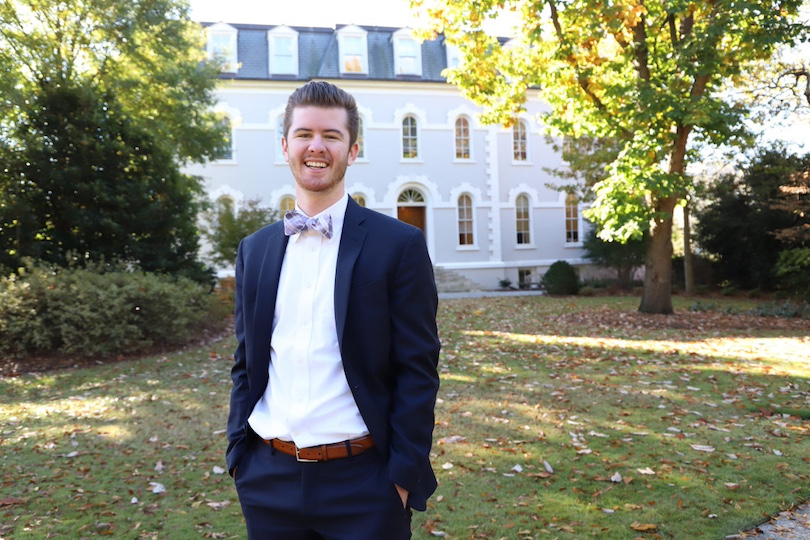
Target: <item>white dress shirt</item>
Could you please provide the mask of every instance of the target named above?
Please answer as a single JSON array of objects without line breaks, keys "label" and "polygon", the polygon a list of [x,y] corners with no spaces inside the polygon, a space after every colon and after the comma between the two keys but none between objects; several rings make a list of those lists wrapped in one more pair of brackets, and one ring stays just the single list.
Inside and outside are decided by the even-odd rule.
[{"label": "white dress shirt", "polygon": [[331,214],[334,234],[329,240],[317,231],[307,230],[290,237],[282,265],[272,326],[271,355],[268,387],[247,420],[253,430],[264,439],[277,438],[293,442],[300,448],[342,441],[366,435],[368,431],[352,395],[344,372],[336,328],[334,300],[336,267],[341,236],[349,195],[345,194],[342,199],[314,218]]}]

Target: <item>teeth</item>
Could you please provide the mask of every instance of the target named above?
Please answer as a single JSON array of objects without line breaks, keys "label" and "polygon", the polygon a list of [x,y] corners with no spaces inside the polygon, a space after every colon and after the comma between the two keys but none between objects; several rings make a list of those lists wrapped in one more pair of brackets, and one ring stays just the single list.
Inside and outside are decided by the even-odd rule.
[{"label": "teeth", "polygon": [[325,163],[319,162],[306,162],[306,166],[310,167],[311,168],[325,168],[327,165]]}]

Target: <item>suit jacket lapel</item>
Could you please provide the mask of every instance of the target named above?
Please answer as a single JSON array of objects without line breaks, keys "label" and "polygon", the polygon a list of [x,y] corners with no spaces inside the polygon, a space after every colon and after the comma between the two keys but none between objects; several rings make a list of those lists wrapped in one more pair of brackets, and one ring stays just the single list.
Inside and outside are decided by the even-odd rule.
[{"label": "suit jacket lapel", "polygon": [[334,300],[335,306],[335,315],[337,334],[341,349],[348,307],[348,302],[352,276],[355,264],[364,243],[367,232],[361,225],[365,218],[364,214],[365,210],[349,196],[339,248],[336,271]]},{"label": "suit jacket lapel", "polygon": [[[272,325],[282,264],[289,238],[283,233],[283,228],[280,224],[274,227],[268,238],[258,277],[256,302],[254,310],[255,335],[266,335],[268,346],[272,330]],[[269,350],[267,357],[269,361]]]}]

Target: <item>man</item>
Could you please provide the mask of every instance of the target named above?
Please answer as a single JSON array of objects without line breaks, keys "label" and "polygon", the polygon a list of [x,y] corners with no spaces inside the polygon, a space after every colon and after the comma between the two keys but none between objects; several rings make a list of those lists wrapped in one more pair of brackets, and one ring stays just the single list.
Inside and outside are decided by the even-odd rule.
[{"label": "man", "polygon": [[296,182],[296,211],[286,213],[285,220],[264,228],[242,240],[236,262],[235,358],[228,428],[227,466],[235,482],[250,539],[309,540],[397,540],[410,538],[410,509],[423,510],[437,483],[429,462],[438,379],[437,364],[440,346],[436,325],[437,293],[424,237],[421,230],[358,205],[345,193],[344,174],[357,157],[358,111],[353,97],[330,83],[311,82],[296,90],[288,99],[283,126],[282,149]]}]

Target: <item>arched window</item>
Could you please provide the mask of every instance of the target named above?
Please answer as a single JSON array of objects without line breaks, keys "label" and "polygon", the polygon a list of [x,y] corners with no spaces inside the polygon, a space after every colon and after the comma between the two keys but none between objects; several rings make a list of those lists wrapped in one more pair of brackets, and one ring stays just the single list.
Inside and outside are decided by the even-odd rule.
[{"label": "arched window", "polygon": [[423,232],[426,231],[426,203],[424,195],[418,189],[412,188],[406,188],[400,194],[397,200],[397,218],[400,220],[420,228]]},{"label": "arched window", "polygon": [[282,140],[284,138],[283,125],[283,116],[280,116],[277,121],[276,126],[276,142],[275,146],[276,152],[276,162],[282,162],[284,159],[283,155]]},{"label": "arched window", "polygon": [[355,200],[354,201],[358,203],[358,205],[362,207],[366,207],[366,197],[361,194],[355,194],[351,197]]},{"label": "arched window", "polygon": [[291,196],[283,196],[279,202],[279,211],[282,217],[283,217],[286,212],[295,209],[295,199]]},{"label": "arched window", "polygon": [[421,192],[415,189],[410,188],[405,190],[398,196],[398,203],[403,204],[415,204],[420,206],[424,204],[425,200]]},{"label": "arched window", "polygon": [[516,218],[517,244],[522,245],[531,244],[531,235],[530,231],[531,227],[530,211],[529,196],[522,194],[516,198]]},{"label": "arched window", "polygon": [[417,120],[412,116],[407,116],[403,119],[402,126],[402,157],[405,159],[416,159],[418,156],[418,143]]},{"label": "arched window", "polygon": [[523,120],[517,120],[512,128],[513,148],[513,161],[520,162],[524,162],[528,160],[528,144],[526,124]]},{"label": "arched window", "polygon": [[217,198],[216,203],[217,210],[220,215],[225,214],[235,215],[235,208],[236,206],[233,197],[227,195],[223,195]]},{"label": "arched window", "polygon": [[358,159],[365,159],[364,146],[364,125],[363,118],[359,116],[358,121],[358,125],[357,142],[359,149],[357,156]]},{"label": "arched window", "polygon": [[455,121],[455,159],[471,159],[471,149],[470,128],[468,119],[462,115]]},{"label": "arched window", "polygon": [[473,229],[474,225],[472,200],[470,196],[466,194],[462,194],[458,200],[458,219],[459,245],[474,245],[474,234]]},{"label": "arched window", "polygon": [[216,159],[221,160],[233,160],[233,134],[232,123],[229,117],[226,116],[222,118],[221,123],[223,125],[225,133],[225,141],[222,150],[216,155]]},{"label": "arched window", "polygon": [[576,196],[574,193],[570,193],[566,196],[565,209],[565,219],[566,243],[579,243],[579,224],[578,201]]}]

